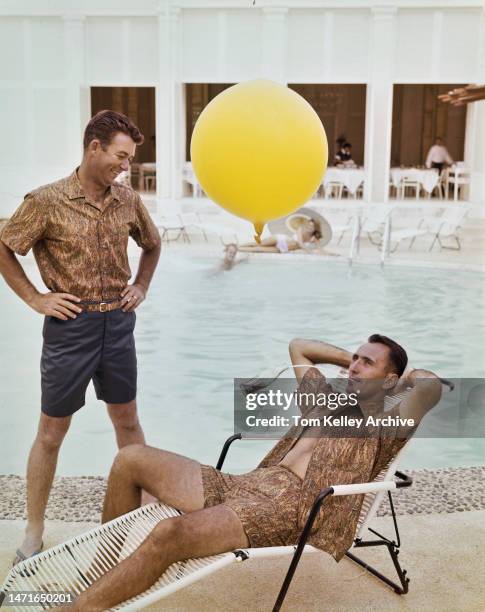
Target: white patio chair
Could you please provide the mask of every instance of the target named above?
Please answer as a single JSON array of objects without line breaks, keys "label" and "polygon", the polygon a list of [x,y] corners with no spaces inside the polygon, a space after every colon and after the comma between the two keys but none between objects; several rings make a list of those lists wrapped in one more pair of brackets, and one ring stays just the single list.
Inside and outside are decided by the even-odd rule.
[{"label": "white patio chair", "polygon": [[414,190],[414,196],[417,201],[420,196],[421,184],[416,180],[411,178],[403,177],[399,185],[398,192],[398,199],[405,199],[406,195],[406,190]]},{"label": "white patio chair", "polygon": [[342,199],[344,185],[340,182],[336,181],[331,181],[323,185],[324,198],[329,199]]},{"label": "white patio chair", "polygon": [[456,167],[448,169],[448,175],[446,189],[446,199],[448,199],[448,194],[450,186],[453,186],[453,198],[454,202],[464,199],[463,193],[467,188],[470,183],[470,173],[469,169],[463,166],[456,166]]},{"label": "white patio chair", "polygon": [[156,189],[156,175],[154,174],[149,174],[144,176],[144,182],[145,190],[148,191],[155,191]]}]

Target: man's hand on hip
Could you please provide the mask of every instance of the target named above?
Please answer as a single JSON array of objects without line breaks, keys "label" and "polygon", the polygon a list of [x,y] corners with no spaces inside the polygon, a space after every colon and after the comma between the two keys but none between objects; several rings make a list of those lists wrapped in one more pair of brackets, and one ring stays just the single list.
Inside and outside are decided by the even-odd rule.
[{"label": "man's hand on hip", "polygon": [[75,319],[77,315],[82,312],[82,308],[76,305],[81,299],[69,293],[56,293],[50,292],[45,294],[38,293],[28,304],[35,310],[41,314],[55,317],[62,320],[67,320],[68,318]]},{"label": "man's hand on hip", "polygon": [[129,312],[135,310],[145,299],[146,295],[146,291],[142,285],[136,284],[128,285],[121,293],[121,299],[122,308],[123,312]]}]

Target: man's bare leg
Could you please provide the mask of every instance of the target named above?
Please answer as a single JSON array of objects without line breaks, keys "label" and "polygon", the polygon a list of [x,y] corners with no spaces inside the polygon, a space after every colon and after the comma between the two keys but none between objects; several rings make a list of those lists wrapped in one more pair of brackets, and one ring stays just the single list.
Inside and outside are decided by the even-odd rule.
[{"label": "man's bare leg", "polygon": [[[132,444],[145,444],[145,437],[138,418],[136,399],[130,402],[114,404],[107,404],[108,413],[115,429],[117,444],[119,449]],[[157,499],[143,490],[141,504],[144,505],[155,501]]]},{"label": "man's bare leg", "polygon": [[202,480],[200,465],[197,461],[166,451],[147,446],[133,445],[121,449],[115,459],[109,477],[103,512],[103,522],[107,522],[140,506],[142,488],[161,501],[184,512],[190,512],[204,508],[204,500]]},{"label": "man's bare leg", "polygon": [[115,429],[117,444],[119,449],[132,444],[145,444],[145,437],[138,418],[136,399],[127,403],[107,404],[108,413]]},{"label": "man's bare leg", "polygon": [[[44,522],[45,512],[56,468],[59,450],[65,435],[68,430],[72,417],[51,417],[41,413],[37,434],[29,455],[27,470],[27,523],[24,540],[21,545],[20,549],[26,556],[30,556],[41,547],[44,528]],[[13,563],[17,563],[20,559],[16,557]]]},{"label": "man's bare leg", "polygon": [[172,563],[182,560],[213,555],[248,546],[248,541],[239,518],[228,506],[219,505],[179,517],[163,520],[158,524],[138,549],[97,581],[93,586],[79,596],[73,605],[60,609],[68,611],[96,612],[108,609],[148,589]]}]

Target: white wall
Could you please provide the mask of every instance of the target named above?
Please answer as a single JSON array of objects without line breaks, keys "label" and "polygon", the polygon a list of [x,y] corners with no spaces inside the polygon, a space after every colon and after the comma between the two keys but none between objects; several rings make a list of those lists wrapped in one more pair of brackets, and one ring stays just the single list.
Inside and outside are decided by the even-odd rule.
[{"label": "white wall", "polygon": [[[157,159],[159,166],[159,197],[168,198],[180,196],[185,131],[182,86],[183,82],[231,82],[260,77],[295,83],[367,83],[366,166],[369,175],[366,196],[374,201],[386,199],[388,176],[393,83],[485,82],[484,54],[484,0],[389,0],[382,2],[367,0],[258,0],[255,7],[247,0],[158,0],[4,0],[0,8],[0,113],[3,130],[3,145],[0,149],[0,216],[10,214],[27,190],[69,173],[80,158],[82,130],[90,112],[89,91],[90,86],[157,86]],[[470,112],[467,124],[467,160],[474,170],[473,200],[485,201],[485,166],[483,138],[471,137],[485,132],[483,103]]]}]

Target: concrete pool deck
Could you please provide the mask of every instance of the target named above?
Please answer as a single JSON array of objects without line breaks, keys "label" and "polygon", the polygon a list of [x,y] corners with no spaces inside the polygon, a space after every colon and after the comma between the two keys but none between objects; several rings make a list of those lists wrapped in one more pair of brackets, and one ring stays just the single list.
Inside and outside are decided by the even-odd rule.
[{"label": "concrete pool deck", "polygon": [[[484,609],[485,593],[483,578],[485,571],[485,510],[459,513],[401,516],[399,520],[403,543],[400,559],[411,580],[409,594],[399,596],[361,568],[346,558],[338,564],[328,555],[318,553],[304,555],[282,610],[319,612],[323,609],[329,612],[457,612],[477,612]],[[258,559],[232,565],[194,584],[147,608],[152,611],[186,612],[192,610],[203,612],[221,611],[228,612],[256,611],[263,612],[271,610],[290,560],[290,555],[264,560]],[[4,578],[9,571],[14,543],[20,541],[24,526],[22,520],[0,522],[0,575]],[[55,545],[94,526],[90,523],[50,521],[46,546]],[[392,565],[383,550],[359,551],[363,558],[393,575]],[[372,526],[389,534],[390,522],[389,517],[379,517]]]},{"label": "concrete pool deck", "polygon": [[[381,208],[392,209],[392,230],[417,228],[421,219],[427,219],[441,214],[443,207],[454,209],[467,208],[468,212],[459,231],[461,250],[441,249],[436,245],[429,251],[433,236],[429,234],[417,237],[412,249],[408,248],[410,239],[403,240],[396,251],[385,259],[385,265],[397,265],[485,271],[485,209],[480,205],[463,202],[432,200],[419,200],[391,201],[386,204],[368,203],[357,200],[331,200],[313,199],[304,205],[314,209],[325,217],[333,227],[344,224],[358,210],[362,210],[363,219]],[[159,226],[163,215],[173,216],[179,213],[197,213],[203,225],[208,225],[205,238],[200,229],[189,223],[186,228],[190,238],[190,243],[184,243],[181,239],[168,243],[167,249],[176,252],[180,249],[197,256],[221,257],[222,248],[220,235],[226,243],[232,241],[241,244],[253,241],[253,231],[249,222],[229,214],[206,198],[185,198],[174,201],[157,201],[153,195],[143,194],[144,201]],[[352,227],[349,227],[338,244],[339,233],[334,236],[323,254],[309,253],[297,251],[286,254],[256,253],[249,255],[249,262],[264,259],[288,262],[304,259],[323,259],[348,261],[352,237]],[[367,232],[362,231],[359,252],[352,257],[355,264],[380,264],[381,254],[377,246],[370,242]],[[454,246],[454,239],[444,239],[444,244]],[[137,252],[136,245],[132,245],[131,255],[136,256]],[[174,232],[169,235],[174,238]]]}]

